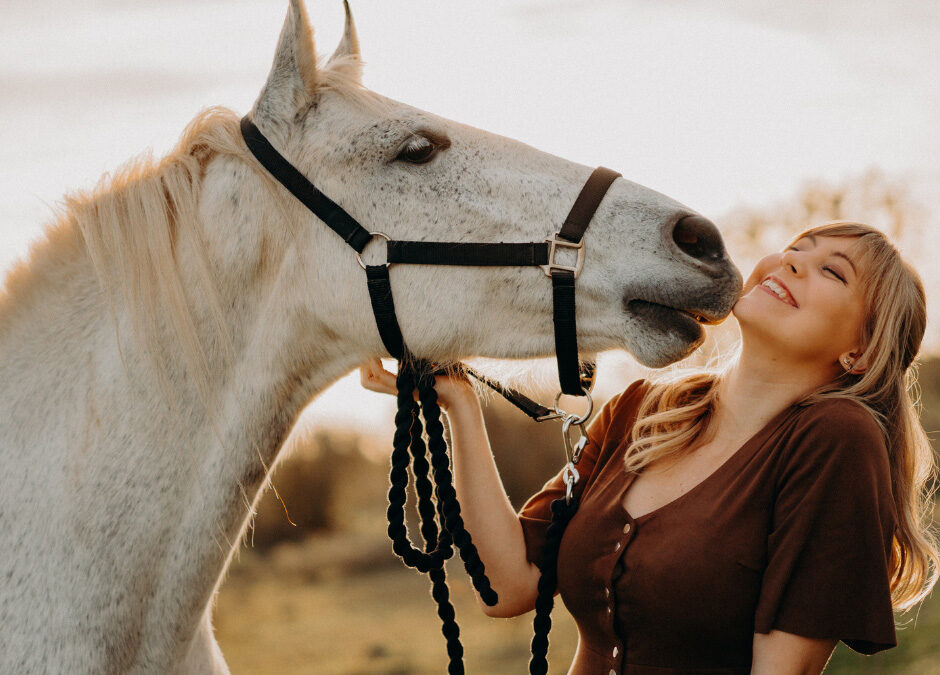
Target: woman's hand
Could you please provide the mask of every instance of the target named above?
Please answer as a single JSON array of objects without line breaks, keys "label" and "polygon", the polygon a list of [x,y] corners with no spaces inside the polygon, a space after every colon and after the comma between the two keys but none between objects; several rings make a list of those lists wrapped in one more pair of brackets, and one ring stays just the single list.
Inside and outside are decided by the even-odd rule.
[{"label": "woman's hand", "polygon": [[[440,375],[435,377],[435,389],[438,395],[438,402],[441,408],[445,410],[456,404],[476,397],[472,385],[466,376],[450,375]],[[373,358],[360,365],[360,380],[363,387],[376,392],[397,395],[396,375],[386,370],[383,365],[380,358]]]}]

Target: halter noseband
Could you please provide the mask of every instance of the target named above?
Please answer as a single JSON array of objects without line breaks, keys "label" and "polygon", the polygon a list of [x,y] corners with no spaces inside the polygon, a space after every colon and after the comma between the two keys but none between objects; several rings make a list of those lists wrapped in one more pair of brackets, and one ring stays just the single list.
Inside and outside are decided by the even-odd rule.
[{"label": "halter noseband", "polygon": [[[486,578],[484,566],[463,523],[452,483],[431,364],[414,356],[404,343],[395,312],[388,269],[391,264],[419,264],[477,266],[538,266],[552,279],[555,346],[561,390],[552,409],[542,406],[521,394],[463,366],[464,371],[488,385],[536,421],[564,417],[562,429],[567,459],[564,475],[566,495],[552,503],[552,522],[547,531],[545,553],[541,562],[530,673],[544,674],[554,591],[557,584],[557,554],[564,528],[578,508],[571,491],[579,479],[576,466],[587,439],[583,429],[593,407],[590,395],[596,367],[590,361],[582,365],[578,356],[575,314],[575,281],[583,267],[585,256],[583,234],[609,188],[620,174],[604,167],[596,168],[583,186],[560,230],[537,243],[488,243],[397,241],[383,233],[366,231],[350,214],[320,191],[272,146],[247,115],[239,124],[247,147],[267,171],[352,247],[365,274],[378,332],[387,351],[399,360],[398,399],[389,496],[389,534],[396,552],[406,564],[430,575],[450,659],[448,673],[463,673],[462,648],[444,574],[444,561],[452,556],[455,545],[482,600],[492,607],[499,599]],[[408,539],[403,517],[408,463],[412,464],[426,550],[416,549]],[[387,263],[371,266],[362,261],[362,252],[375,235],[387,240]],[[588,397],[588,412],[579,417],[558,409],[558,398],[563,394]],[[559,247],[575,250],[576,264],[568,266],[556,262],[555,255]],[[571,425],[581,427],[581,439],[573,445],[568,434]],[[437,505],[432,500],[431,468],[436,485]],[[419,392],[420,406],[412,399],[415,388]],[[426,446],[422,438],[423,430],[429,436]],[[422,430],[420,415],[424,415],[426,425]],[[439,530],[434,517],[442,522]]]}]

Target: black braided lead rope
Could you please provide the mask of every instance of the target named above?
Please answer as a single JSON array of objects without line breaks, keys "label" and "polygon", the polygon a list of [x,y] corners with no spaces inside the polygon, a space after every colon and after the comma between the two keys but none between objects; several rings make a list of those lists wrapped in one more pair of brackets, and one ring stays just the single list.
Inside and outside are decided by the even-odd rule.
[{"label": "black braided lead rope", "polygon": [[[453,545],[457,548],[474,585],[484,602],[494,606],[498,599],[485,574],[484,566],[460,515],[460,509],[453,483],[431,366],[425,361],[410,359],[408,364],[400,362],[396,381],[398,410],[395,417],[396,426],[391,463],[388,516],[389,522],[388,533],[393,543],[393,548],[406,565],[429,575],[432,583],[431,594],[436,603],[449,658],[448,674],[463,675],[463,650],[446,580],[444,562],[453,556]],[[409,462],[414,476],[424,549],[419,551],[409,540],[404,518]],[[428,474],[433,466],[435,502],[432,498],[432,484]],[[423,413],[428,441],[425,447],[421,418]],[[414,392],[417,387],[420,405],[414,400]],[[435,521],[435,515],[441,521],[440,529]],[[430,465],[425,455],[430,450]]]},{"label": "black braided lead rope", "polygon": [[445,529],[451,536],[474,586],[484,603],[491,607],[498,603],[498,597],[485,574],[485,567],[472,540],[470,533],[466,530],[460,512],[460,507],[452,481],[443,426],[440,419],[440,409],[434,384],[434,378],[428,369],[424,369],[426,374],[419,378],[418,385],[419,398],[424,418],[436,486],[436,494]]},{"label": "black braided lead rope", "polygon": [[[393,449],[391,457],[390,486],[388,497],[389,503],[387,514],[389,523],[387,532],[393,543],[393,549],[406,565],[425,573],[443,566],[444,561],[453,554],[449,541],[439,542],[433,550],[422,551],[414,547],[409,539],[404,520],[404,509],[408,479],[408,467],[410,463],[409,447],[412,441],[412,426],[419,420],[417,403],[413,400],[414,376],[410,370],[400,368],[397,380],[398,390],[398,410],[395,417],[396,430],[393,439]],[[420,487],[427,489],[426,482],[421,482]]]},{"label": "black braided lead rope", "polygon": [[533,675],[546,675],[548,668],[547,656],[549,643],[548,637],[551,627],[551,613],[554,603],[554,596],[557,586],[557,562],[561,540],[567,525],[578,509],[578,500],[573,498],[569,504],[563,496],[551,502],[552,521],[546,532],[546,541],[541,562],[539,566],[541,574],[538,583],[538,594],[535,607],[534,634],[531,644],[532,654],[529,665],[529,672]]},{"label": "black braided lead rope", "polygon": [[[422,437],[422,425],[420,417],[416,415],[411,426],[411,442],[412,470],[415,480],[415,487],[418,498],[418,510],[421,521],[421,535],[425,542],[425,551],[430,552],[439,547],[447,549],[445,558],[450,558],[453,552],[451,534],[445,529],[439,532],[435,518],[441,512],[432,499],[432,486],[429,476],[430,467],[426,455],[426,447]],[[428,571],[432,584],[431,595],[437,605],[437,612],[442,622],[442,632],[445,638],[449,660],[448,671],[449,675],[464,675],[463,648],[459,638],[459,627],[455,619],[455,611],[449,599],[449,589],[446,582],[446,572],[443,565],[439,568],[433,568]],[[445,521],[441,515],[441,523]]]}]

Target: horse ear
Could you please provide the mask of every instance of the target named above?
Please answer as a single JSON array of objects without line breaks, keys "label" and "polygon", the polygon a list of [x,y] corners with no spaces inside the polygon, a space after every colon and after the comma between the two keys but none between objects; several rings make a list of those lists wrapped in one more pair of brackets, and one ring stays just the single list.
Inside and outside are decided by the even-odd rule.
[{"label": "horse ear", "polygon": [[315,96],[317,83],[316,55],[312,29],[302,0],[290,0],[290,5],[279,38],[272,66],[267,80],[254,106],[253,118],[264,117],[275,120],[293,119],[297,112],[307,107]]},{"label": "horse ear", "polygon": [[334,69],[341,69],[347,73],[350,79],[361,84],[362,64],[358,37],[348,0],[344,0],[345,18],[345,25],[344,32],[339,44],[327,62],[327,66]]}]

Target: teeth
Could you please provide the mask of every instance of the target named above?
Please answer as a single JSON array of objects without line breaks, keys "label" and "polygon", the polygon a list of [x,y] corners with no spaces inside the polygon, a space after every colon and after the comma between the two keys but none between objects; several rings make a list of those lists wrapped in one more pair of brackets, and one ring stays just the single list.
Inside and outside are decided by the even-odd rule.
[{"label": "teeth", "polygon": [[766,279],[761,285],[769,288],[783,300],[789,304],[793,304],[790,299],[788,293],[778,284],[770,279]]}]

